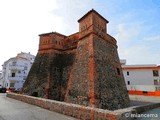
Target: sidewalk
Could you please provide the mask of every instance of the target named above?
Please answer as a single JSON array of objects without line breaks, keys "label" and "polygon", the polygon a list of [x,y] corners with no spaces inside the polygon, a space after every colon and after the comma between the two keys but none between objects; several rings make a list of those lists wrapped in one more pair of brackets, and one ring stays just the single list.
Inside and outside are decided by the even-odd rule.
[{"label": "sidewalk", "polygon": [[160,103],[160,96],[149,96],[135,95],[129,95],[130,100],[136,101],[147,102],[156,103]]}]

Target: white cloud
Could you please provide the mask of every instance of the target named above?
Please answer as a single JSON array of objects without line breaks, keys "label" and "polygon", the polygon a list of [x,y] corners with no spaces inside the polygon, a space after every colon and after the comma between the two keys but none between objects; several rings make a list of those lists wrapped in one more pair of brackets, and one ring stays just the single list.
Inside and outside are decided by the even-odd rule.
[{"label": "white cloud", "polygon": [[131,44],[135,42],[135,40],[139,35],[141,33],[142,29],[140,26],[141,25],[135,24],[129,24],[125,23],[122,23],[118,24],[116,27],[115,25],[115,30],[116,32],[113,36],[116,38],[119,50],[121,49],[125,49],[129,47],[130,47]]},{"label": "white cloud", "polygon": [[0,61],[0,65],[1,65],[7,60],[12,57],[16,56],[16,54],[22,51],[25,52],[32,52],[30,53],[36,55],[38,47],[39,39],[38,34],[45,32],[50,32],[53,28],[53,27],[57,28],[57,24],[52,25],[53,23],[57,23],[59,24],[61,23],[59,18],[54,16],[49,12],[55,9],[56,9],[56,2],[53,0],[29,0],[25,1],[17,0],[7,0],[3,1],[0,1],[0,13],[1,17],[0,26],[0,39],[0,56],[1,54]]},{"label": "white cloud", "polygon": [[151,41],[160,41],[160,36],[154,36],[150,37],[145,37],[144,40]]},{"label": "white cloud", "polygon": [[1,56],[0,61],[0,65],[2,65],[4,61],[5,61],[12,57],[16,56],[17,53],[22,51],[25,52],[32,52],[30,53],[36,55],[38,49],[39,39],[38,35],[42,33],[45,33],[55,31],[68,35],[74,33],[78,31],[78,24],[77,20],[83,15],[90,9],[93,2],[93,0],[80,0],[82,1],[76,0],[29,0],[25,1],[19,0],[6,0],[4,1],[0,1],[0,13],[1,17],[0,26],[0,36],[1,40],[0,47],[0,54]]},{"label": "white cloud", "polygon": [[62,0],[57,0],[56,2],[58,7],[52,11],[52,13],[53,15],[61,18],[61,24],[59,24],[63,27],[60,32],[61,32],[68,35],[76,32],[79,31],[79,25],[77,21],[80,18],[87,12],[91,9],[93,4],[94,4],[93,0],[80,0],[82,1],[76,0],[64,0],[66,1]]},{"label": "white cloud", "polygon": [[[77,20],[82,17],[85,13],[94,8],[110,21],[109,27],[108,31],[111,31],[112,35],[117,39],[118,43],[119,51],[121,58],[126,58],[131,63],[136,57],[140,58],[143,56],[142,53],[146,56],[145,58],[149,57],[152,53],[154,59],[157,54],[150,52],[152,48],[146,47],[142,47],[133,45],[137,39],[140,39],[140,35],[144,29],[144,26],[139,23],[142,21],[134,20],[132,19],[137,17],[135,11],[121,12],[117,12],[118,9],[114,9],[114,3],[106,2],[101,2],[94,0],[80,0],[82,1],[76,0],[28,0],[24,1],[20,0],[4,0],[0,2],[0,13],[1,17],[0,24],[0,42],[1,40],[0,47],[0,56],[1,54],[0,62],[0,66],[5,61],[10,58],[16,56],[17,53],[22,51],[25,52],[30,52],[35,55],[36,55],[38,49],[39,39],[38,34],[50,32],[55,31],[68,35],[77,32],[79,28]],[[158,40],[160,37],[147,37],[146,40]],[[131,52],[138,50],[140,52],[136,55]],[[146,26],[145,31],[149,26]],[[146,61],[143,57],[142,60]],[[119,8],[122,6],[116,6]],[[109,15],[112,18],[108,18]],[[134,57],[132,55],[132,54],[136,56]],[[138,44],[140,43],[135,43]]]},{"label": "white cloud", "polygon": [[122,40],[123,41],[128,41],[132,40],[132,38],[138,35],[141,31],[139,30],[141,30],[139,26],[139,25],[134,24],[130,24],[120,23],[122,24],[118,24],[116,30],[117,28],[117,34],[115,36],[116,39],[120,41]]},{"label": "white cloud", "polygon": [[160,58],[160,52],[159,54],[155,53],[152,52],[150,47],[143,45],[139,45],[135,46],[132,46],[125,49],[123,49],[119,50],[120,59],[121,58],[125,59],[127,60],[127,64],[159,64]]},{"label": "white cloud", "polygon": [[[152,46],[147,46],[149,45],[142,40],[140,35],[143,33],[143,26],[141,26],[138,24],[130,24],[124,23],[122,24],[118,24],[116,28],[117,33],[113,36],[116,38],[118,46],[118,50],[120,58],[121,59],[126,59],[128,61],[127,64],[159,64],[160,58],[160,52],[159,54],[154,50],[153,50]],[[148,40],[152,39],[157,40],[160,38],[158,36],[154,37],[147,38]]]}]

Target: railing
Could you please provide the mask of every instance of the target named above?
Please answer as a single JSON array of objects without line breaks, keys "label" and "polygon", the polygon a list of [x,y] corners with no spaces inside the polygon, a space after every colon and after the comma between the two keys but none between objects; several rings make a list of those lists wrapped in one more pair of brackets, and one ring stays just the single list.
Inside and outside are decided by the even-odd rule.
[{"label": "railing", "polygon": [[130,90],[144,91],[155,91],[160,90],[160,85],[127,85],[127,89]]},{"label": "railing", "polygon": [[25,68],[21,65],[9,65],[9,69],[12,70],[23,70]]},{"label": "railing", "polygon": [[160,91],[160,85],[155,85],[156,91]]},{"label": "railing", "polygon": [[10,76],[9,75],[8,80],[13,81],[19,81],[23,80],[23,76],[16,76],[14,77]]}]

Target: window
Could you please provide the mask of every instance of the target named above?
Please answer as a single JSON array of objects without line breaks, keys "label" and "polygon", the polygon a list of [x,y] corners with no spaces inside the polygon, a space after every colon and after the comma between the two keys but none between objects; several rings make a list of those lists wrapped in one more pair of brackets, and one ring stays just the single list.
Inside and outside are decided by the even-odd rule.
[{"label": "window", "polygon": [[159,76],[159,74],[158,70],[153,70],[153,76],[156,76],[154,77]]},{"label": "window", "polygon": [[87,29],[87,25],[83,25],[85,26],[81,27],[81,31],[83,31]]},{"label": "window", "polygon": [[10,83],[10,87],[14,87],[15,83]]},{"label": "window", "polygon": [[78,42],[73,42],[73,45],[76,45],[77,43]]},{"label": "window", "polygon": [[11,63],[13,64],[11,65],[16,66],[16,61],[15,61]]},{"label": "window", "polygon": [[38,92],[33,92],[31,96],[38,97]]},{"label": "window", "polygon": [[148,91],[143,91],[143,94],[148,94]]},{"label": "window", "polygon": [[87,29],[87,25],[86,24],[85,29]]},{"label": "window", "polygon": [[12,73],[12,77],[15,77],[15,73]]},{"label": "window", "polygon": [[154,80],[154,85],[159,85],[159,81],[158,80]]},{"label": "window", "polygon": [[23,76],[23,80],[26,80],[27,76]]},{"label": "window", "polygon": [[120,75],[120,69],[118,67],[117,70],[118,75]]},{"label": "window", "polygon": [[156,87],[157,92],[159,89],[160,91],[160,87]]},{"label": "window", "polygon": [[27,70],[28,69],[27,66],[24,66],[24,70]]},{"label": "window", "polygon": [[127,71],[127,76],[129,76],[129,71]]},{"label": "window", "polygon": [[127,81],[127,84],[130,85],[130,81]]}]

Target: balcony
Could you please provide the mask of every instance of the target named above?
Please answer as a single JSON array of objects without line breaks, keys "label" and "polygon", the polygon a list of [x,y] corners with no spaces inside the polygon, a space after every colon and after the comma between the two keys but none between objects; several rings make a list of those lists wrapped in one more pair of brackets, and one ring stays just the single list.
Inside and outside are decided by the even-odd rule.
[{"label": "balcony", "polygon": [[25,68],[23,66],[19,65],[9,65],[9,69],[12,70],[23,70]]},{"label": "balcony", "polygon": [[155,85],[156,91],[160,91],[160,85]]},{"label": "balcony", "polygon": [[9,75],[8,80],[13,81],[22,81],[23,80],[23,76],[16,76],[14,77],[10,76]]},{"label": "balcony", "polygon": [[160,91],[160,85],[127,85],[127,89],[130,90],[144,91],[149,91],[153,92],[156,91]]}]

